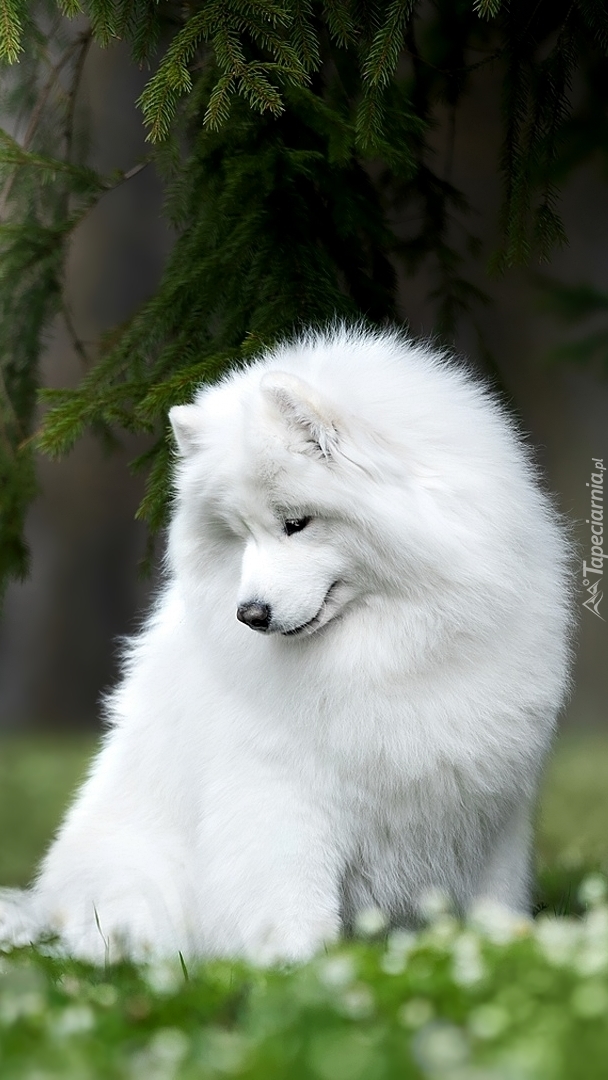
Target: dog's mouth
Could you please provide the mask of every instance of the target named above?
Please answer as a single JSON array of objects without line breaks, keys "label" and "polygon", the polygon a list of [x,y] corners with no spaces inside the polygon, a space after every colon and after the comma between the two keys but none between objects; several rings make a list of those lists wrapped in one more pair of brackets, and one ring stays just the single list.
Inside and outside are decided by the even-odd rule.
[{"label": "dog's mouth", "polygon": [[331,610],[331,599],[341,582],[337,580],[330,586],[318,611],[315,616],[306,622],[292,629],[280,631],[281,635],[293,637],[310,635],[328,623],[333,617]]}]

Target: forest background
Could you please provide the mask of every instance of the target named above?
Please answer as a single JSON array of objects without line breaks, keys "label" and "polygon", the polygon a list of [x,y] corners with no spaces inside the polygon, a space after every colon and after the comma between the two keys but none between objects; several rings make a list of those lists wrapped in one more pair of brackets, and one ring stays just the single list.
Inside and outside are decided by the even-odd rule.
[{"label": "forest background", "polygon": [[606,622],[583,608],[582,560],[588,548],[588,488],[592,457],[606,455],[608,330],[607,317],[608,17],[600,0],[536,4],[439,0],[435,3],[253,2],[227,0],[179,5],[133,0],[31,4],[3,4],[0,177],[0,566],[6,591],[0,633],[0,726],[15,732],[95,727],[99,693],[116,674],[116,637],[135,628],[155,579],[165,514],[170,444],[164,419],[167,407],[188,397],[196,384],[300,325],[340,315],[401,324],[454,348],[491,379],[520,417],[580,546],[581,621],[577,689],[564,722],[571,727],[606,728]]},{"label": "forest background", "polygon": [[47,947],[3,954],[0,969],[1,1062],[7,1075],[186,1077],[238,1073],[254,1078],[523,1077],[560,1080],[604,1078],[608,1051],[608,857],[607,604],[600,588],[590,609],[582,561],[590,554],[589,487],[596,457],[608,462],[608,12],[604,0],[166,0],[0,0],[0,521],[0,730],[0,885],[27,884],[90,757],[99,729],[97,701],[116,673],[117,637],[136,628],[159,572],[171,453],[165,416],[169,405],[187,399],[195,385],[303,324],[340,317],[401,324],[454,350],[492,382],[518,416],[576,540],[580,617],[576,686],[543,785],[537,822],[535,920],[532,925],[463,927],[443,912],[427,932],[346,945],[300,970],[267,974],[220,965],[85,969]]}]

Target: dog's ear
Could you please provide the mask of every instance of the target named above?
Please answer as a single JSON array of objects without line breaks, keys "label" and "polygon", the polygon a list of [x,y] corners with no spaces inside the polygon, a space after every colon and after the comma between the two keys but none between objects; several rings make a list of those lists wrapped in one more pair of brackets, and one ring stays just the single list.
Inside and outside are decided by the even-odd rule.
[{"label": "dog's ear", "polygon": [[168,414],[179,453],[184,457],[191,455],[199,446],[198,437],[200,433],[200,409],[195,405],[183,405],[172,407]]},{"label": "dog's ear", "polygon": [[272,371],[264,374],[261,381],[262,393],[278,411],[289,426],[301,435],[305,444],[305,448],[326,459],[330,459],[336,452],[339,441],[339,433],[334,411],[329,403],[325,402],[313,387],[308,383],[294,375],[279,371]]}]

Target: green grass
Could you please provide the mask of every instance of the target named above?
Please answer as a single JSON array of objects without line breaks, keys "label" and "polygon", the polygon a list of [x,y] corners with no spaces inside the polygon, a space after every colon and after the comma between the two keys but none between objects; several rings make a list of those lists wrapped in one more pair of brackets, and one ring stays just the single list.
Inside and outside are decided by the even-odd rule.
[{"label": "green grass", "polygon": [[0,741],[0,885],[26,885],[59,823],[70,798],[78,784],[84,776],[93,748],[92,739],[44,738],[20,739],[6,738]]},{"label": "green grass", "polygon": [[559,743],[546,775],[538,820],[537,855],[540,903],[559,915],[581,910],[576,898],[576,888],[588,870],[598,869],[608,873],[608,737],[599,735],[565,738]]},{"label": "green grass", "polygon": [[563,738],[558,745],[549,767],[544,785],[539,820],[538,846],[541,863],[545,866],[561,865],[566,868],[589,864],[604,863],[608,869],[608,736],[595,735],[584,738]]},{"label": "green grass", "polygon": [[[588,869],[608,869],[608,739],[597,738],[560,743],[546,781],[539,818],[538,846],[542,904],[551,912],[584,911],[583,917],[541,914],[533,925],[508,922],[489,911],[466,928],[441,911],[426,931],[344,944],[304,967],[266,972],[228,963],[205,964],[186,972],[181,963],[92,969],[54,955],[53,947],[20,950],[0,958],[0,1077],[14,1080],[74,1080],[128,1078],[151,1080],[203,1080],[231,1075],[256,1080],[579,1080],[604,1080],[608,1073],[608,906],[602,896],[603,880]],[[71,789],[85,769],[91,744],[9,743],[0,746],[0,881],[11,885],[25,882],[59,819]]]}]

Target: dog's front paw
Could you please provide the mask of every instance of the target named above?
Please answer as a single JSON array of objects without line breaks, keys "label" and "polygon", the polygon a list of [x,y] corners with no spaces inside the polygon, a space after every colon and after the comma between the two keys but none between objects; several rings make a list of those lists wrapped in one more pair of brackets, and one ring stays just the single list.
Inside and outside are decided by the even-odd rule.
[{"label": "dog's front paw", "polygon": [[327,945],[337,940],[339,933],[339,927],[336,919],[330,916],[306,923],[295,919],[289,923],[279,922],[268,923],[258,928],[246,943],[245,956],[247,960],[261,966],[269,966],[286,963],[302,963],[309,960]]},{"label": "dog's front paw", "polygon": [[13,947],[21,947],[29,944],[42,934],[34,897],[31,892],[17,889],[0,889],[0,948],[7,949]]},{"label": "dog's front paw", "polygon": [[167,919],[160,919],[149,903],[140,895],[127,895],[101,898],[97,904],[92,898],[75,905],[69,901],[53,906],[49,921],[51,930],[58,935],[61,949],[68,955],[98,965],[117,962],[125,959],[143,963],[155,957],[176,956],[179,950],[186,951],[186,943],[178,939]]}]

